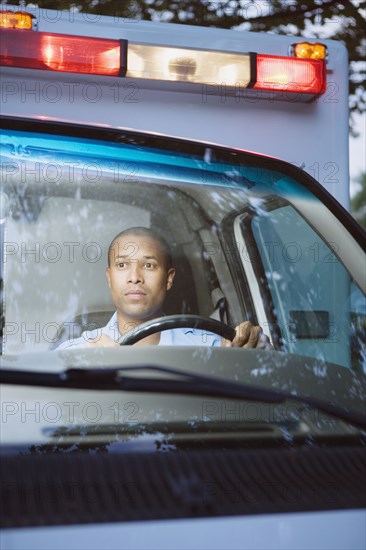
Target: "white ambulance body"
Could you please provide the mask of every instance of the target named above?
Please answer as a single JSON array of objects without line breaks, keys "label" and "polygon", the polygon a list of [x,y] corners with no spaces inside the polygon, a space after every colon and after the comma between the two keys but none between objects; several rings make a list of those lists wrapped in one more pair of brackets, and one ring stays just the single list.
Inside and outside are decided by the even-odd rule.
[{"label": "white ambulance body", "polygon": [[[219,66],[228,62],[218,56],[218,52],[242,54],[253,52],[270,56],[290,56],[294,45],[303,41],[297,37],[276,35],[124,19],[116,15],[111,17],[30,7],[27,12],[34,14],[40,32],[104,38],[129,41],[129,52],[133,44],[162,46],[166,48],[155,54],[158,59],[157,66],[149,73],[141,65],[141,60],[134,64],[135,72],[127,66],[127,77],[122,78],[52,71],[19,70],[2,68],[2,113],[8,115],[55,118],[61,120],[131,129],[214,143],[264,154],[283,159],[303,168],[316,179],[347,209],[349,204],[348,103],[348,52],[342,43],[329,40],[321,41],[327,47],[326,68],[326,80],[321,94],[303,93],[300,80],[294,83],[294,91],[290,91],[285,66],[276,68],[275,80],[269,92],[261,89],[251,90],[244,85],[239,74],[229,79],[231,67]],[[183,78],[169,69],[170,59],[186,57],[188,52],[171,51],[170,47],[216,52],[214,68],[205,84],[190,84],[190,77],[183,74]],[[164,78],[171,78],[170,82],[154,79],[160,76]],[[23,43],[25,57],[30,46]]]},{"label": "white ambulance body", "polygon": [[[111,394],[82,386],[37,388],[2,379],[2,443],[5,469],[3,485],[5,519],[0,541],[1,549],[48,548],[134,548],[361,549],[365,543],[365,509],[360,503],[364,430],[361,434],[364,372],[364,347],[360,343],[365,316],[360,231],[331,195],[347,210],[349,206],[348,131],[348,67],[345,46],[327,39],[320,44],[305,44],[306,56],[294,57],[298,37],[131,20],[73,12],[30,8],[33,30],[5,29],[2,38],[1,96],[4,121],[4,168],[0,228],[4,247],[4,333],[2,369],[53,372],[64,369],[147,364],[144,354],[132,347],[119,354],[114,350],[51,351],[46,333],[34,348],[35,327],[60,324],[74,314],[101,313],[111,305],[108,289],[103,287],[105,265],[85,257],[73,264],[79,249],[74,241],[106,248],[119,223],[134,225],[160,224],[182,253],[182,293],[195,289],[199,313],[207,316],[226,297],[233,327],[248,313],[267,331],[276,351],[185,349],[179,346],[167,355],[157,346],[149,347],[148,363],[220,377],[227,367],[229,380],[295,392],[314,388],[312,406],[301,404],[301,418],[275,423],[272,441],[267,422],[235,425],[235,402],[223,396],[210,404],[225,404],[226,418],[209,410],[195,433],[202,396],[117,392]],[[90,412],[105,403],[108,417],[78,424],[52,416],[52,410],[78,402]],[[114,186],[108,165],[124,132],[128,140],[123,153],[125,177]],[[125,420],[116,432],[110,417],[119,406],[126,417],[134,403],[141,403],[139,431]],[[323,418],[316,407],[326,396],[331,403],[328,414],[337,414],[336,404],[359,411],[347,420]],[[275,319],[298,326],[295,340],[281,347]],[[83,158],[91,170],[67,183],[65,172]],[[202,147],[207,174],[201,182],[195,171],[195,151]],[[270,157],[281,159],[306,170],[321,186],[298,174]],[[209,158],[213,150],[222,164],[222,184],[215,181],[216,161]],[[121,460],[137,477],[125,477],[114,460]],[[261,505],[257,475],[269,491]],[[127,519],[131,510],[138,510],[132,521],[116,519],[120,506]],[[234,473],[254,480],[236,488]],[[90,48],[91,56],[82,66],[77,52]],[[238,176],[224,188],[238,156]],[[145,497],[139,490],[161,480],[161,484]],[[103,490],[118,491],[114,509]],[[164,423],[166,414],[173,437],[155,427]],[[134,166],[141,168],[141,179],[133,186]],[[213,473],[224,478],[222,487],[211,483]],[[275,269],[270,262],[277,251],[282,263]],[[344,319],[351,332],[334,330]],[[312,318],[326,327],[314,334]],[[51,255],[62,248],[63,256],[57,264]],[[29,515],[13,512],[20,501]],[[235,511],[234,505],[251,507],[248,512]],[[100,161],[104,178],[94,177]],[[97,273],[101,285],[92,283],[91,272]],[[257,304],[244,308],[245,297]],[[144,173],[144,150],[150,172]],[[260,169],[257,184],[252,163]],[[19,8],[5,5],[1,9],[16,12]],[[99,452],[105,439],[109,453]],[[250,158],[242,172],[241,158]],[[203,499],[201,480],[209,493]],[[243,150],[261,155],[254,160]],[[242,367],[239,354],[248,352]],[[298,284],[300,298],[292,302]],[[192,460],[197,460],[197,470],[190,470]],[[169,510],[177,504],[185,513]],[[230,507],[221,515],[221,502]],[[240,441],[240,460],[234,457]],[[38,159],[45,173],[37,173]],[[164,159],[164,142],[169,150]]]}]

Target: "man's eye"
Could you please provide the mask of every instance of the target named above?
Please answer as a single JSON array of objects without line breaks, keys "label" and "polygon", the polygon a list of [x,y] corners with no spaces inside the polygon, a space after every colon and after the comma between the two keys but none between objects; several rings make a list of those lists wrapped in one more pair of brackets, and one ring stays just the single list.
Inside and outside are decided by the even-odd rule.
[{"label": "man's eye", "polygon": [[126,263],[124,262],[119,262],[117,265],[118,268],[123,269],[126,265]]},{"label": "man's eye", "polygon": [[148,269],[152,269],[156,266],[154,264],[150,262],[146,262],[145,265],[146,268]]}]

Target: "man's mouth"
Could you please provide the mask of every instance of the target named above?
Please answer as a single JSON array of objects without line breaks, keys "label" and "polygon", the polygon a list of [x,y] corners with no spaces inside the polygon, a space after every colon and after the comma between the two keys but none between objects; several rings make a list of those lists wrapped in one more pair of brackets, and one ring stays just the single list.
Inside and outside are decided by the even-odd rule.
[{"label": "man's mouth", "polygon": [[126,295],[124,296],[137,297],[145,296],[145,292],[141,291],[143,290],[135,289],[137,290],[130,290],[124,294]]}]

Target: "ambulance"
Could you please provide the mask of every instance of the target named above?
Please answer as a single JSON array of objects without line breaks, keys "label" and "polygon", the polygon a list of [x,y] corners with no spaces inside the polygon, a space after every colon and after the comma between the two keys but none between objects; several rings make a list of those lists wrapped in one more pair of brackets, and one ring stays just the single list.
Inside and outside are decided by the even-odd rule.
[{"label": "ambulance", "polygon": [[[1,252],[1,489],[2,507],[0,541],[1,549],[61,548],[360,549],[366,545],[366,406],[366,286],[365,233],[349,214],[348,105],[348,61],[345,46],[332,40],[308,41],[295,37],[125,19],[117,12],[112,16],[4,5],[0,11],[1,122],[0,248]],[[175,277],[166,285],[163,311],[121,331],[122,293],[115,295],[110,272],[135,265],[135,303],[148,296],[147,273],[161,268],[155,256],[142,259],[136,242],[138,231],[153,231],[170,255]],[[258,342],[231,347],[238,325],[261,327]],[[119,233],[129,230],[130,240],[111,269],[111,245]],[[90,346],[114,330],[114,346]]]}]

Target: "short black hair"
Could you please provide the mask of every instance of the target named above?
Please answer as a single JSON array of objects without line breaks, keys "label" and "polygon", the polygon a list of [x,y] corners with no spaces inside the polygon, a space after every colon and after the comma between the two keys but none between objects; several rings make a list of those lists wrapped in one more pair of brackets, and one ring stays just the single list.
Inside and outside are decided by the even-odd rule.
[{"label": "short black hair", "polygon": [[171,247],[165,238],[160,235],[156,230],[150,228],[142,227],[131,227],[120,232],[114,237],[109,246],[108,251],[108,267],[110,267],[110,258],[112,250],[114,244],[120,237],[125,236],[142,236],[152,238],[159,242],[164,255],[167,270],[171,268],[173,264]]}]

